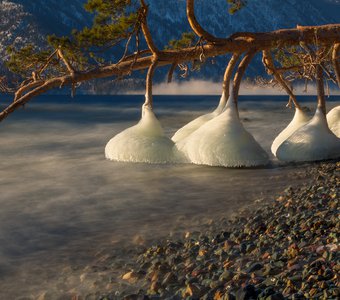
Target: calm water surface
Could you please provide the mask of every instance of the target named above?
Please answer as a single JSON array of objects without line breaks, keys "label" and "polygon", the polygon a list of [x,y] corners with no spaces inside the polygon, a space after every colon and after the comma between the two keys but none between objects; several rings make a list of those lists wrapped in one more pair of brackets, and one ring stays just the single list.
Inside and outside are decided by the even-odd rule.
[{"label": "calm water surface", "polygon": [[[79,96],[72,100],[64,96],[44,96],[8,118],[0,127],[0,299],[13,299],[23,296],[35,297],[47,289],[54,291],[53,298],[74,287],[85,293],[94,288],[85,284],[81,285],[79,278],[83,267],[93,261],[96,252],[144,240],[151,242],[175,232],[184,232],[198,226],[201,220],[217,219],[257,200],[269,198],[286,186],[300,183],[295,175],[307,165],[292,166],[280,164],[271,156],[272,164],[266,168],[248,169],[231,169],[189,165],[155,165],[108,162],[104,157],[104,148],[107,141],[122,130],[138,122],[143,96],[117,96],[103,97]],[[272,140],[293,116],[293,112],[285,108],[286,97],[257,97],[241,97],[240,114],[245,126],[269,153]],[[220,98],[212,96],[155,96],[155,111],[169,136],[191,119],[214,108]],[[304,98],[303,105],[314,109],[313,98]],[[331,98],[329,108],[339,104],[340,98]]]}]

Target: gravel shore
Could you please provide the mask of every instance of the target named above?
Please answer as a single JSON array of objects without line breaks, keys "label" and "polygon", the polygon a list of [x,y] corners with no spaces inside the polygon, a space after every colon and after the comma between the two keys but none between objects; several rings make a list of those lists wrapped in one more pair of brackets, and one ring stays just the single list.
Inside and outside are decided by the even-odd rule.
[{"label": "gravel shore", "polygon": [[256,203],[247,209],[240,212],[232,219],[224,219],[213,222],[200,232],[187,232],[183,238],[178,240],[167,240],[142,251],[126,271],[121,274],[121,288],[98,298],[103,300],[120,299],[238,299],[264,299],[268,300],[293,299],[340,299],[339,278],[340,265],[339,246],[339,187],[340,161],[314,164],[308,170],[313,183],[296,188],[289,187],[279,196],[269,203]]}]

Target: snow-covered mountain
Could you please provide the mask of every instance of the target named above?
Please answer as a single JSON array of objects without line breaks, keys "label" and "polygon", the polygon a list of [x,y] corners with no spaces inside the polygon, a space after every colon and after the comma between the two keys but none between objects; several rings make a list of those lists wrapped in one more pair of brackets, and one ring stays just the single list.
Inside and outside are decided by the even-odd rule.
[{"label": "snow-covered mountain", "polygon": [[[298,25],[318,25],[330,23],[340,23],[340,0],[249,0],[246,7],[234,15],[228,15],[228,6],[225,0],[197,0],[196,7],[197,16],[202,25],[209,31],[218,36],[224,37],[238,31],[268,31],[280,28],[289,28]],[[87,0],[0,0],[0,59],[4,59],[6,46],[13,44],[21,45],[31,41],[42,46],[46,34],[66,35],[74,28],[80,28],[91,23],[92,16],[81,7]],[[181,32],[190,30],[185,13],[185,0],[148,0],[150,7],[149,23],[156,42],[160,46],[165,46],[170,39],[181,37]],[[205,66],[199,76],[212,78],[219,78],[222,72],[216,72],[216,65]],[[219,58],[217,65],[224,64],[223,58]]]}]

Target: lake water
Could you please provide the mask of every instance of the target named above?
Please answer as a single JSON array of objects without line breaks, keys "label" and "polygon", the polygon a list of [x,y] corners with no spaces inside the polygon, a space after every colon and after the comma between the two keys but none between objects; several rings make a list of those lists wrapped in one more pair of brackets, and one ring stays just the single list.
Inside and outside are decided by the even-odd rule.
[{"label": "lake water", "polygon": [[[47,299],[56,299],[73,288],[84,295],[97,288],[80,278],[84,266],[91,264],[103,249],[120,249],[142,243],[151,243],[170,234],[180,234],[197,227],[203,222],[229,215],[240,208],[271,197],[288,185],[295,185],[305,178],[296,178],[305,169],[306,164],[294,166],[278,163],[271,154],[271,166],[253,169],[232,169],[185,164],[179,165],[155,165],[108,162],[104,157],[104,146],[110,138],[124,129],[138,122],[143,96],[78,96],[74,99],[64,96],[46,96],[38,99],[12,115],[0,125],[0,299],[14,299],[26,296],[35,297],[48,289],[52,294]],[[245,126],[269,154],[271,142],[293,116],[293,111],[285,108],[286,97],[262,96],[240,98],[240,114]],[[219,96],[155,96],[155,111],[169,137],[180,127],[197,116],[213,109],[218,104]],[[302,104],[314,110],[314,98],[304,97]],[[328,105],[329,109],[339,104],[340,97],[332,97]]]}]

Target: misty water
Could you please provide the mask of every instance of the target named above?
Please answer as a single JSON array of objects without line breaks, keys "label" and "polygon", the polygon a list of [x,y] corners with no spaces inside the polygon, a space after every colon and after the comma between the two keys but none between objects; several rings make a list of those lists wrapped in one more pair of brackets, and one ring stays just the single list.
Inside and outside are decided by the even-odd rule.
[{"label": "misty water", "polygon": [[[96,288],[78,279],[85,267],[110,249],[127,249],[141,243],[149,244],[170,235],[183,234],[188,230],[199,228],[200,224],[229,215],[241,208],[265,199],[271,199],[287,186],[299,184],[306,164],[292,165],[279,163],[270,153],[272,163],[267,167],[248,169],[231,169],[183,164],[156,165],[112,162],[104,159],[104,147],[109,139],[124,129],[138,123],[143,96],[78,96],[74,99],[64,96],[43,96],[12,115],[0,125],[0,293],[0,299],[13,299],[24,296],[36,297],[47,289],[55,293],[48,298],[61,297],[62,293],[74,288],[85,295]],[[294,111],[285,108],[287,97],[275,96],[243,96],[240,100],[240,115],[246,127],[269,154],[271,142],[292,118]],[[177,129],[194,118],[215,108],[220,96],[155,96],[155,110],[168,136],[172,136]],[[303,105],[312,109],[311,114],[315,107],[315,97],[302,97]],[[340,96],[331,98],[327,105],[329,109],[339,104]]]}]

